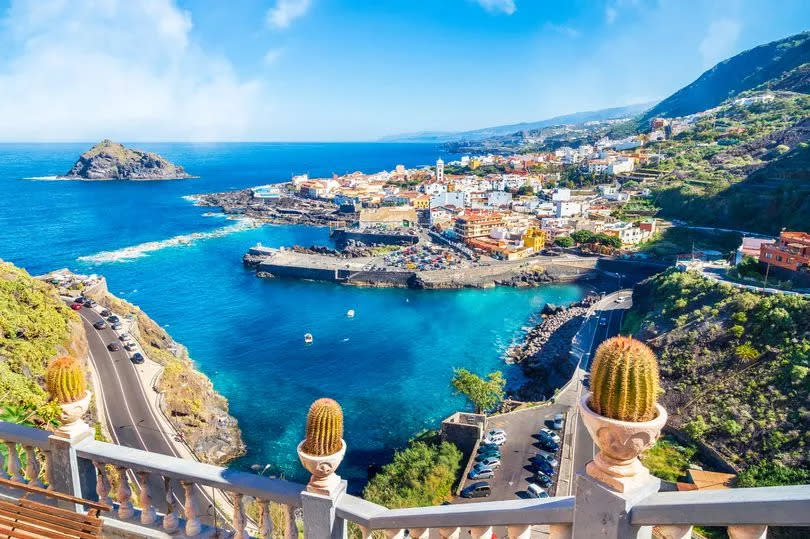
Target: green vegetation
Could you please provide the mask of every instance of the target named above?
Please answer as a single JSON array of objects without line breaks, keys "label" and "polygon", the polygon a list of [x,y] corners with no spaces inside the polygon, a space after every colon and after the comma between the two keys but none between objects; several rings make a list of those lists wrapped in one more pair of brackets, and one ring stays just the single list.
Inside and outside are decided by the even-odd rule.
[{"label": "green vegetation", "polygon": [[577,244],[597,244],[617,248],[621,248],[621,241],[618,237],[609,235],[604,233],[595,233],[588,230],[578,230],[570,235],[570,238]]},{"label": "green vegetation", "polygon": [[340,451],[343,445],[343,414],[340,405],[334,400],[327,398],[321,398],[312,403],[307,416],[306,433],[302,450],[308,454],[318,456],[332,455]]},{"label": "green vegetation", "polygon": [[27,272],[10,264],[0,262],[0,407],[7,416],[18,416],[17,411],[27,410],[21,415],[38,424],[55,420],[59,415],[59,408],[50,399],[43,387],[46,367],[51,360],[58,355],[68,353],[82,354],[83,333],[77,315],[64,305],[51,286],[32,278]]},{"label": "green vegetation", "polygon": [[659,258],[673,258],[677,255],[690,253],[694,250],[697,255],[704,253],[719,253],[720,257],[727,258],[738,248],[741,242],[742,234],[735,232],[728,232],[694,229],[673,226],[664,229],[656,234],[649,240],[638,247],[641,251]]},{"label": "green vegetation", "polygon": [[555,238],[554,242],[557,246],[565,248],[571,248],[574,244],[574,240],[569,236],[561,236],[556,238]]},{"label": "green vegetation", "polygon": [[447,442],[417,440],[411,442],[407,448],[396,452],[391,463],[383,467],[381,471],[374,476],[364,489],[363,498],[372,502],[391,508],[415,507],[437,505],[451,498],[453,485],[456,481],[461,465],[462,453],[454,444]]},{"label": "green vegetation", "polygon": [[704,73],[695,81],[659,103],[641,117],[640,124],[646,126],[651,118],[683,116],[711,108],[744,91],[757,88],[772,80],[783,82],[781,89],[789,90],[794,89],[784,83],[784,75],[805,63],[810,56],[810,32],[804,32],[745,51],[716,65]]},{"label": "green vegetation", "polygon": [[463,368],[454,369],[454,375],[451,383],[455,390],[455,394],[463,394],[474,407],[476,413],[481,413],[489,411],[502,401],[505,395],[504,390],[506,382],[500,370],[491,373],[484,379]]},{"label": "green vegetation", "polygon": [[654,475],[664,480],[673,482],[681,480],[686,476],[689,466],[694,460],[697,449],[693,446],[685,446],[680,444],[675,440],[669,437],[661,437],[653,447],[640,456],[641,461],[650,471]]},{"label": "green vegetation", "polygon": [[800,296],[757,294],[707,279],[698,274],[671,269],[636,285],[633,296],[633,305],[623,329],[632,329],[658,353],[662,386],[666,389],[660,400],[670,413],[670,423],[717,450],[726,459],[744,470],[742,476],[749,485],[810,482],[810,319],[810,300]]},{"label": "green vegetation", "polygon": [[619,336],[608,339],[600,345],[596,352],[591,370],[591,384],[592,394],[590,405],[594,412],[606,417],[622,421],[642,422],[653,420],[657,416],[656,403],[660,391],[657,361],[655,356],[648,346],[630,337]]}]

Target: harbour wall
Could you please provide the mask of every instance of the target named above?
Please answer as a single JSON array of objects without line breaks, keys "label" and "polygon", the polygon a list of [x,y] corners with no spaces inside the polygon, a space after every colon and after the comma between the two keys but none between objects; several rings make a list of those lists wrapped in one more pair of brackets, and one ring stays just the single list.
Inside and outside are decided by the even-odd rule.
[{"label": "harbour wall", "polygon": [[359,231],[343,229],[335,229],[330,233],[330,237],[338,244],[345,243],[352,240],[368,244],[415,245],[419,240],[418,236],[409,234],[386,232],[388,233],[380,233],[364,231]]},{"label": "harbour wall", "polygon": [[271,262],[264,262],[258,265],[258,271],[269,273],[275,277],[279,277],[314,280],[332,282],[342,282],[360,285],[386,287],[407,287],[415,276],[415,272],[369,271],[361,271],[343,268],[321,268],[282,264],[275,264]]}]

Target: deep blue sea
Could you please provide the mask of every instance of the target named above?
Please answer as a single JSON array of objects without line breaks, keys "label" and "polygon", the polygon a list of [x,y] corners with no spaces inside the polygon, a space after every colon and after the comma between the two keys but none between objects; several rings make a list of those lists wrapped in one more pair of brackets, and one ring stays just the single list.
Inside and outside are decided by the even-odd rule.
[{"label": "deep blue sea", "polygon": [[[93,144],[0,144],[0,257],[38,274],[59,268],[106,275],[110,291],[138,305],[189,349],[192,358],[230,402],[231,413],[239,420],[249,453],[233,465],[246,469],[255,464],[272,464],[274,472],[298,479],[304,478],[294,450],[303,434],[306,412],[311,401],[324,395],[337,399],[344,408],[348,452],[340,473],[355,491],[366,481],[368,465],[384,463],[394,448],[401,447],[419,430],[438,427],[440,420],[465,404],[451,392],[452,368],[462,366],[482,374],[501,368],[510,379],[520,379],[519,368],[505,365],[501,358],[504,348],[521,335],[532,314],[548,302],[560,304],[578,299],[582,293],[576,286],[552,286],[527,290],[502,288],[484,290],[428,291],[355,288],[323,283],[260,279],[242,266],[241,257],[257,241],[269,246],[329,244],[328,229],[293,226],[246,228],[221,216],[204,216],[212,209],[193,206],[184,196],[288,180],[293,174],[308,173],[313,176],[391,169],[398,163],[416,166],[454,158],[433,144],[280,144],[138,144],[134,147],[158,152],[199,177],[191,180],[143,182],[94,182],[33,180],[66,173],[78,156]],[[302,342],[306,331],[315,335],[312,346]],[[200,232],[203,236],[189,242],[176,240]],[[357,311],[354,319],[345,318],[348,308]]]}]

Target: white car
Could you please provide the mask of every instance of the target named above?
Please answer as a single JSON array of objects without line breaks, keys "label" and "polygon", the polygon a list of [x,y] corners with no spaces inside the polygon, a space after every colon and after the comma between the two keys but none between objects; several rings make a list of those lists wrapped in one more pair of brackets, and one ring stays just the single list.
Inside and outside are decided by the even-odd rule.
[{"label": "white car", "polygon": [[623,296],[618,296],[616,300],[616,303],[623,303],[625,302],[627,298]]},{"label": "white car", "polygon": [[488,444],[499,446],[503,445],[505,443],[506,439],[505,435],[501,434],[497,434],[495,435],[488,435],[484,438],[483,443]]},{"label": "white car", "polygon": [[494,428],[489,431],[486,435],[489,436],[501,436],[506,437],[506,431],[500,428]]},{"label": "white car", "polygon": [[537,485],[532,483],[530,483],[527,488],[527,493],[529,497],[534,498],[548,498],[549,496],[546,491]]},{"label": "white car", "polygon": [[555,443],[560,444],[561,440],[559,434],[548,428],[542,428],[540,432],[542,432],[548,435]]},{"label": "white car", "polygon": [[493,470],[500,468],[502,462],[498,458],[494,457],[489,457],[479,462],[484,466]]}]

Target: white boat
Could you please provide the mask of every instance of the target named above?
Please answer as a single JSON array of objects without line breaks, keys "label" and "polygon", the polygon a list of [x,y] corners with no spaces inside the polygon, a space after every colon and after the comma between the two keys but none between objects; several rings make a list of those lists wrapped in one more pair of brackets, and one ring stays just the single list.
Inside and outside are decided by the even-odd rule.
[{"label": "white boat", "polygon": [[313,338],[312,334],[308,333],[307,332],[304,336],[304,339],[305,343],[310,344],[313,342]]},{"label": "white boat", "polygon": [[347,317],[349,318],[353,318],[355,314],[355,312],[353,309],[349,309],[346,314]]}]

